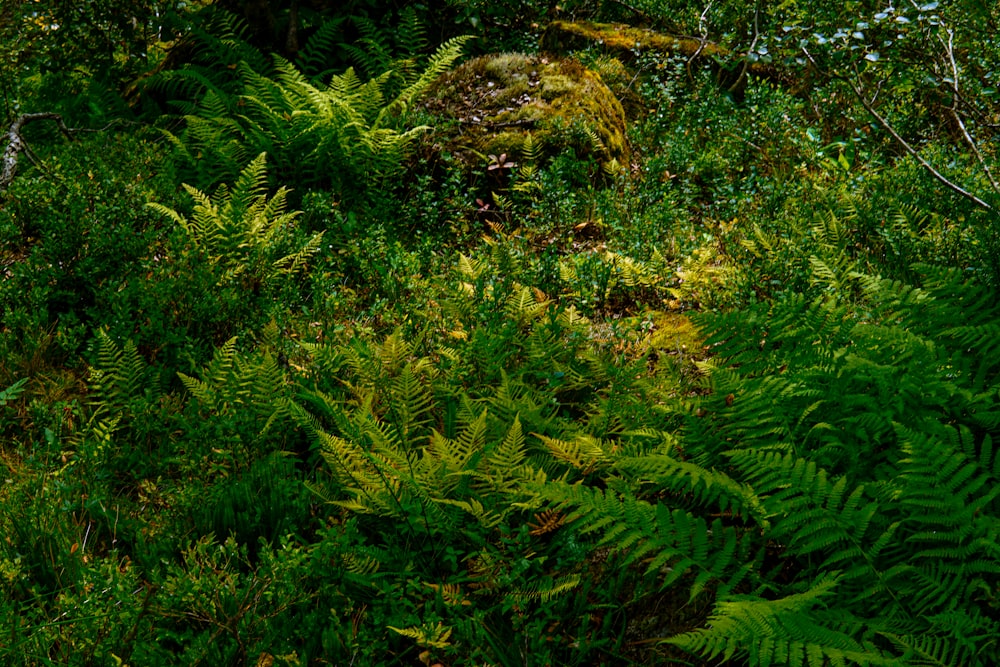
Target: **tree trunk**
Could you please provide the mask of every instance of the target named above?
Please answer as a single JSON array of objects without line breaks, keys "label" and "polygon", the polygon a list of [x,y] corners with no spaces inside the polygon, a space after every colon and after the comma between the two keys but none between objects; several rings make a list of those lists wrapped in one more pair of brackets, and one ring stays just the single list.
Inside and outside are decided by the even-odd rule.
[{"label": "tree trunk", "polygon": [[67,127],[59,114],[43,112],[44,113],[24,114],[18,116],[10,126],[7,136],[7,146],[0,161],[0,195],[5,192],[15,177],[19,155],[26,147],[21,131],[24,125],[39,120],[52,120],[56,122],[62,132],[71,140],[73,139],[72,131]]}]

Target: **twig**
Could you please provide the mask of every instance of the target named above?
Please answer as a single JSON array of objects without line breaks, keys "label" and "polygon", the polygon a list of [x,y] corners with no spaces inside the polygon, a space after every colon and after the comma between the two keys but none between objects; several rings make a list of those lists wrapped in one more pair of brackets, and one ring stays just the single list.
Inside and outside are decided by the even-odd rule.
[{"label": "twig", "polygon": [[746,58],[744,60],[739,74],[735,82],[728,89],[730,93],[735,93],[745,78],[750,65],[750,54],[754,52],[758,41],[760,37],[759,24],[759,2],[756,2],[754,10],[754,34],[753,39],[748,49]]},{"label": "twig", "polygon": [[134,648],[133,644],[139,629],[140,622],[149,611],[153,597],[158,590],[158,586],[146,583],[146,594],[139,612],[136,616],[131,627],[122,642],[122,650],[119,656],[123,663],[127,663]]},{"label": "twig", "polygon": [[490,128],[500,128],[530,125],[535,125],[538,121],[530,119],[524,119],[512,121],[500,122],[496,122],[485,120],[475,121],[477,120],[457,119],[457,122],[462,125],[473,125],[482,126]]},{"label": "twig", "polygon": [[866,100],[861,90],[852,83],[849,84],[862,104],[873,118],[887,131],[892,135],[894,139],[930,173],[934,178],[953,191],[962,196],[967,198],[979,206],[987,210],[993,210],[993,207],[983,200],[945,177],[900,135],[896,131],[888,121],[879,114]]},{"label": "twig", "polygon": [[614,4],[618,5],[623,8],[633,13],[635,16],[640,17],[646,19],[650,19],[649,15],[641,10],[626,3],[621,0],[609,0]]}]

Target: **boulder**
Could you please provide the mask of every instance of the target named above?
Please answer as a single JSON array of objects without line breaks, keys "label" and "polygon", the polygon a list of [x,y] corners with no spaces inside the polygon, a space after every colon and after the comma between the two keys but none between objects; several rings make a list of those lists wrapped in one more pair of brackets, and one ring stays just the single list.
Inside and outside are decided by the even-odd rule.
[{"label": "boulder", "polygon": [[434,117],[435,132],[430,138],[435,152],[448,152],[469,168],[485,165],[487,160],[504,156],[511,161],[523,159],[526,140],[535,160],[571,149],[579,159],[593,159],[610,171],[628,163],[629,148],[626,136],[626,118],[620,102],[597,74],[572,59],[515,54],[484,55],[466,63],[441,77],[429,90],[422,103],[423,110]]}]

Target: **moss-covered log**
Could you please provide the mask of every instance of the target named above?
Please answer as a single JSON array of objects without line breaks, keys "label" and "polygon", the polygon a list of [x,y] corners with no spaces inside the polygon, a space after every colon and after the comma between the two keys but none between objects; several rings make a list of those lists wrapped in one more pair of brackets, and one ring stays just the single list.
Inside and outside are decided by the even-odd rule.
[{"label": "moss-covered log", "polygon": [[716,63],[719,67],[720,83],[734,90],[741,89],[748,75],[768,79],[780,79],[778,70],[769,64],[748,62],[743,54],[736,53],[712,42],[693,37],[673,36],[624,24],[611,24],[590,22],[554,21],[548,25],[541,38],[541,47],[544,52],[554,54],[566,54],[576,50],[597,47],[625,63],[635,60],[638,54],[651,51],[666,54],[680,54],[692,61],[703,59]]}]

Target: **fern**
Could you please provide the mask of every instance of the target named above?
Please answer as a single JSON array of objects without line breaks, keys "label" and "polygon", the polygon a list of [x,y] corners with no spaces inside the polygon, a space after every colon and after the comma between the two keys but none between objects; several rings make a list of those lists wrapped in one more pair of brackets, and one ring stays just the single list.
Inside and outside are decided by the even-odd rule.
[{"label": "fern", "polygon": [[[722,466],[756,502],[755,522],[793,579],[785,583],[765,575],[761,588],[779,594],[720,599],[710,626],[670,641],[707,657],[740,655],[752,664],[916,664],[991,665],[996,659],[996,603],[991,593],[1000,581],[997,464],[994,449],[997,404],[993,328],[997,314],[995,301],[965,275],[923,268],[931,277],[921,288],[868,276],[851,275],[847,299],[793,297],[767,308],[700,320],[720,356],[711,366],[713,395],[701,403],[684,436],[685,448],[701,466]],[[818,602],[788,615],[774,604],[803,593]],[[829,250],[844,246],[831,218],[821,234]],[[655,482],[676,490],[686,485],[660,477]],[[821,598],[836,599],[836,605],[824,610]],[[645,461],[628,470],[631,476],[648,465]]]},{"label": "fern", "polygon": [[393,68],[394,59],[391,52],[391,38],[389,32],[381,27],[368,17],[359,15],[350,17],[352,22],[361,34],[356,44],[350,44],[344,45],[345,50],[351,57],[353,61],[359,65],[368,77],[375,77]]},{"label": "fern", "polygon": [[194,246],[202,250],[221,270],[220,285],[238,281],[267,283],[303,270],[309,257],[319,249],[323,232],[313,235],[306,243],[290,254],[278,257],[298,212],[286,213],[287,188],[280,188],[272,198],[267,197],[265,154],[261,154],[243,169],[231,190],[223,184],[211,197],[189,185],[183,186],[195,203],[192,219],[187,218],[174,210],[157,203],[147,204],[183,228]]},{"label": "fern", "polygon": [[408,628],[397,628],[392,626],[388,626],[389,629],[401,635],[411,638],[420,646],[432,648],[445,648],[451,645],[448,640],[453,630],[439,623],[435,625],[416,626]]},{"label": "fern", "polygon": [[193,22],[189,33],[175,48],[184,53],[187,61],[180,69],[159,70],[139,80],[129,94],[163,100],[186,115],[193,114],[197,106],[196,101],[205,94],[212,94],[218,99],[231,99],[240,86],[237,71],[240,65],[262,73],[270,72],[271,64],[265,54],[250,44],[250,30],[245,20],[233,13],[213,9],[200,15],[208,19]]},{"label": "fern", "polygon": [[826,667],[830,665],[891,665],[901,667],[905,663],[886,655],[869,643],[859,642],[843,631],[828,628],[814,620],[816,611],[821,609],[831,600],[838,581],[836,577],[826,576],[813,583],[806,592],[787,596],[776,600],[767,600],[733,596],[719,601],[709,621],[709,627],[669,639],[669,643],[712,660],[722,657],[726,661],[739,654],[750,666],[781,665],[809,667]]},{"label": "fern", "polygon": [[399,13],[398,20],[391,26],[380,26],[367,16],[355,15],[350,18],[362,36],[353,44],[345,44],[344,48],[354,61],[368,77],[374,77],[391,70],[397,71],[405,82],[413,79],[411,72],[415,66],[417,57],[425,51],[428,45],[425,27],[414,7],[404,7]]},{"label": "fern", "polygon": [[545,582],[528,589],[517,589],[508,593],[509,599],[520,602],[531,601],[547,602],[555,597],[566,593],[576,588],[580,583],[580,576],[574,575],[558,578],[560,579]]},{"label": "fern", "polygon": [[288,396],[288,379],[284,370],[278,363],[272,351],[261,350],[248,354],[240,353],[237,346],[237,340],[234,336],[216,350],[211,361],[202,369],[199,377],[178,373],[178,377],[185,388],[196,400],[207,414],[226,417],[238,416],[243,420],[249,436],[254,439],[261,439],[272,430],[275,424],[290,422],[297,414]]},{"label": "fern", "polygon": [[244,63],[239,66],[242,94],[234,100],[211,90],[202,99],[196,111],[188,115],[185,133],[172,139],[178,148],[178,160],[199,176],[198,183],[212,187],[243,166],[245,157],[267,152],[283,178],[305,186],[332,185],[346,195],[354,194],[355,189],[380,185],[398,173],[413,142],[429,128],[421,125],[407,126],[406,113],[414,99],[457,60],[468,37],[460,37],[448,41],[437,50],[419,74],[405,80],[397,92],[393,92],[394,71],[387,70],[363,82],[353,69],[334,76],[326,86],[314,82],[290,62],[275,56],[273,65],[263,68]]},{"label": "fern", "polygon": [[330,55],[343,43],[343,25],[345,18],[341,16],[335,16],[330,18],[326,18],[310,36],[297,54],[296,63],[304,75],[315,81],[323,79],[329,74]]},{"label": "fern", "polygon": [[398,52],[404,58],[411,59],[428,49],[427,31],[425,26],[418,15],[415,8],[411,6],[407,6],[400,11],[399,22],[395,29],[395,41]]},{"label": "fern", "polygon": [[609,443],[602,442],[588,435],[581,435],[573,440],[565,440],[538,435],[537,436],[557,460],[563,461],[584,474],[589,474],[600,468],[608,465],[612,459],[609,450]]},{"label": "fern", "polygon": [[[509,512],[520,511],[513,505],[492,507],[498,494],[517,498],[524,495],[517,482],[526,479],[537,481],[538,475],[527,465],[524,437],[517,419],[501,437],[486,411],[461,416],[464,423],[453,438],[427,428],[429,415],[437,404],[418,379],[430,370],[423,358],[402,363],[412,349],[397,333],[365,354],[351,350],[348,363],[360,377],[349,383],[354,398],[339,406],[328,397],[319,397],[341,435],[332,435],[311,420],[301,420],[313,430],[332,469],[352,500],[333,502],[354,511],[392,516],[411,522],[418,515],[427,529],[458,525],[464,513],[487,528],[497,525]],[[477,491],[486,491],[493,500],[489,507],[477,498]],[[388,381],[381,381],[382,373],[389,373]]]},{"label": "fern", "polygon": [[147,364],[142,358],[133,342],[129,340],[122,346],[117,345],[108,335],[106,331],[99,330],[97,334],[98,342],[97,365],[90,370],[89,390],[91,397],[91,403],[95,410],[95,414],[107,411],[113,414],[123,410],[130,402],[143,395],[149,385]]},{"label": "fern", "polygon": [[641,457],[620,457],[615,460],[613,467],[638,484],[654,484],[658,490],[666,490],[681,494],[688,494],[698,506],[717,508],[722,512],[729,512],[735,517],[741,516],[765,529],[770,527],[767,510],[753,487],[743,484],[724,474],[664,455],[645,455]]},{"label": "fern", "polygon": [[750,573],[755,559],[747,552],[747,543],[733,526],[726,526],[720,518],[709,522],[684,510],[670,508],[662,504],[655,505],[636,498],[629,492],[602,491],[580,485],[550,484],[536,490],[542,497],[557,503],[560,508],[572,510],[569,520],[583,533],[600,533],[598,544],[625,553],[625,564],[643,562],[646,572],[659,574],[661,588],[669,586],[689,576],[690,598],[694,599],[710,586],[722,592],[734,590]]}]

